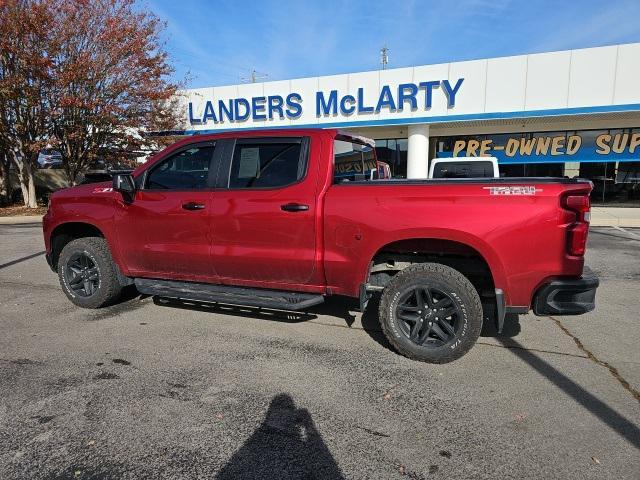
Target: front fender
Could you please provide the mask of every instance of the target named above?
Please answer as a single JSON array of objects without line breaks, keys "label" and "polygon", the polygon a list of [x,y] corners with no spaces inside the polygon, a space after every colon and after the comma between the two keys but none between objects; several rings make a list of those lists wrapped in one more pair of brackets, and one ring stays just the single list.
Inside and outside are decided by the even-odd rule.
[{"label": "front fender", "polygon": [[96,186],[97,193],[91,196],[71,197],[67,195],[61,196],[52,196],[51,204],[43,219],[43,234],[47,254],[50,258],[52,251],[52,239],[59,233],[66,232],[75,237],[73,231],[82,236],[83,226],[89,231],[95,228],[105,239],[109,247],[112,257],[122,272],[126,275],[128,271],[122,261],[114,224],[113,193],[100,188]]}]

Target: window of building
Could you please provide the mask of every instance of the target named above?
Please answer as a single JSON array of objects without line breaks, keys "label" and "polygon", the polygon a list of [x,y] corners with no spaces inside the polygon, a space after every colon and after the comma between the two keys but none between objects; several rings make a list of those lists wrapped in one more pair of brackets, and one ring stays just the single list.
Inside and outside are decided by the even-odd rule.
[{"label": "window of building", "polygon": [[499,164],[499,172],[501,177],[522,177],[526,176],[525,173],[525,164]]},{"label": "window of building", "polygon": [[375,143],[376,154],[379,162],[383,168],[388,165],[392,178],[407,178],[407,162],[408,140],[403,138],[401,139],[386,139],[376,140]]},{"label": "window of building", "polygon": [[616,203],[622,205],[632,205],[640,207],[640,161],[632,162],[619,162],[617,166],[614,185],[615,195],[610,203]]},{"label": "window of building", "polygon": [[529,164],[523,164],[524,172],[523,176],[528,177],[564,177],[564,163],[531,163]]},{"label": "window of building", "polygon": [[618,165],[616,177],[616,184],[640,184],[640,161],[636,162],[620,162]]},{"label": "window of building", "polygon": [[373,180],[378,177],[378,173],[375,151],[372,146],[362,144],[352,141],[346,137],[343,139],[338,139],[334,140],[334,183],[341,183],[351,181]]},{"label": "window of building", "polygon": [[599,204],[610,203],[616,195],[615,180],[616,166],[615,162],[583,162],[580,164],[579,177],[590,180],[593,184],[593,189],[591,193],[591,200],[593,204]]},{"label": "window of building", "polygon": [[637,147],[632,153],[629,146],[632,135],[640,133],[640,129],[613,129],[595,131],[579,132],[584,144],[586,141],[595,146],[596,138],[602,135],[606,135],[605,140],[598,149],[602,152],[622,154],[621,161],[593,161],[601,160],[608,155],[596,154],[582,157],[579,169],[579,176],[592,181],[594,187],[591,194],[591,201],[593,205],[601,205],[640,206],[640,161],[629,161],[631,157],[640,157]]},{"label": "window of building", "polygon": [[250,139],[238,141],[235,148],[231,167],[229,188],[274,188],[283,187],[294,183],[303,178],[306,168],[306,157],[303,153],[301,138],[291,140],[274,138],[256,140]]},{"label": "window of building", "polygon": [[153,167],[147,176],[146,185],[146,189],[157,190],[184,190],[203,189],[207,187],[208,174],[214,150],[214,146],[210,145],[204,146],[194,146],[181,151],[160,162],[158,165]]}]

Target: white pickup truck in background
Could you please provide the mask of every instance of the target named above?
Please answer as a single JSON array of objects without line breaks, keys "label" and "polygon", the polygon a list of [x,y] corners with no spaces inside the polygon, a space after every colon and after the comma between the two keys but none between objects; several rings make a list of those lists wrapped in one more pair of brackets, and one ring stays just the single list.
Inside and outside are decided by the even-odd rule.
[{"label": "white pickup truck in background", "polygon": [[494,157],[452,157],[450,158],[436,158],[431,161],[428,178],[478,178],[489,177],[500,178],[497,159]]}]

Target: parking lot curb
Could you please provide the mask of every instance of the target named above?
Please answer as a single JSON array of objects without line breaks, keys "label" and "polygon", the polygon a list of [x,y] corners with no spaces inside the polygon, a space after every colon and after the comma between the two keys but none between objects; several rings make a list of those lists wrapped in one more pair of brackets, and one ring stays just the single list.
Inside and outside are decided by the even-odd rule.
[{"label": "parking lot curb", "polygon": [[27,216],[0,217],[0,225],[24,224],[33,223],[41,223],[43,216],[41,215],[31,215]]}]

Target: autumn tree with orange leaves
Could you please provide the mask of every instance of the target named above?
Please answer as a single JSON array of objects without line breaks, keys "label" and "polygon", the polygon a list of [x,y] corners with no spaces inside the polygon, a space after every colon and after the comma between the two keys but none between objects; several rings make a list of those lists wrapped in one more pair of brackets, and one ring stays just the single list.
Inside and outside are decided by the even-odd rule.
[{"label": "autumn tree with orange leaves", "polygon": [[[25,205],[32,208],[36,207],[36,199],[34,175],[38,153],[46,144],[49,133],[50,107],[46,96],[53,84],[53,64],[47,53],[51,48],[54,32],[52,28],[52,18],[49,6],[43,2],[9,1],[0,4],[0,146],[17,168]],[[3,178],[7,180],[8,174],[3,166]]]},{"label": "autumn tree with orange leaves", "polygon": [[137,8],[133,0],[0,0],[0,143],[9,146],[10,154],[19,170],[26,206],[35,206],[35,191],[31,192],[38,151],[48,144],[61,152],[69,180],[75,184],[79,175],[95,160],[117,161],[126,160],[142,150],[153,147],[156,141],[148,136],[148,132],[174,130],[180,122],[176,104],[177,84],[169,79],[173,71],[161,41],[163,24],[153,13]]}]

